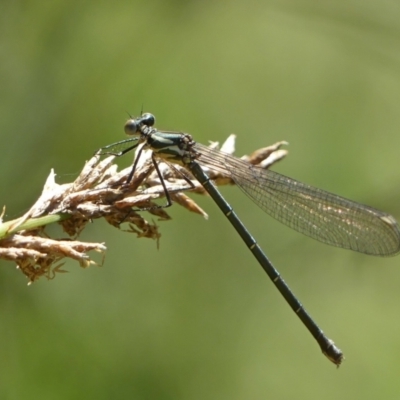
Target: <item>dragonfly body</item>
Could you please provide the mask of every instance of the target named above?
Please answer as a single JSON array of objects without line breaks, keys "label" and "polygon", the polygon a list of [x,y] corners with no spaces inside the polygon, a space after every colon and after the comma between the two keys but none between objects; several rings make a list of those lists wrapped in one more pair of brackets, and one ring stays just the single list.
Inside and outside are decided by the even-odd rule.
[{"label": "dragonfly body", "polygon": [[[136,119],[130,118],[125,125],[125,132],[133,137],[131,144],[128,140],[110,145],[102,149],[111,150],[123,144],[123,150],[112,154],[122,155],[141,144],[146,148],[152,150],[154,165],[169,200],[169,196],[157,163],[157,159],[183,166],[201,183],[236,230],[279,291],[319,344],[322,351],[333,363],[339,366],[343,359],[342,351],[325,335],[290,289],[253,237],[240,220],[232,208],[222,196],[202,168],[212,169],[231,177],[240,188],[258,205],[270,215],[292,228],[315,239],[334,246],[345,248],[371,255],[384,256],[394,255],[400,253],[400,227],[394,218],[389,214],[313,187],[277,173],[257,167],[233,156],[205,146],[195,142],[189,134],[184,133],[159,131],[153,127],[155,120],[153,114],[146,113]],[[142,149],[140,149],[128,180],[132,179]]]}]

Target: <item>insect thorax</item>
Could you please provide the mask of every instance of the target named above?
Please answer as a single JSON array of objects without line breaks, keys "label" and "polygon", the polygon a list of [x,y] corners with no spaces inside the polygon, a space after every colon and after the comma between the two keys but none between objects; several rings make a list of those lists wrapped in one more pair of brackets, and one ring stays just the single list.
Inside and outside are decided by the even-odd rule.
[{"label": "insect thorax", "polygon": [[147,139],[147,145],[156,155],[158,157],[168,161],[182,165],[186,165],[196,159],[196,153],[193,148],[195,142],[189,134],[177,133],[163,133],[158,131],[151,134]]}]

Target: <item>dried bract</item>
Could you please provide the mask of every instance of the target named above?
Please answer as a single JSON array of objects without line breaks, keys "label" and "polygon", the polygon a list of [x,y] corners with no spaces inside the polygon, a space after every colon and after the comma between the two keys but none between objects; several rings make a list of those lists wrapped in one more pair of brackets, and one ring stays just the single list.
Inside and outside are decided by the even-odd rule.
[{"label": "dried bract", "polygon": [[[171,219],[162,203],[155,200],[165,197],[164,189],[152,163],[150,151],[143,151],[132,180],[126,185],[127,179],[131,171],[131,167],[118,171],[114,155],[101,160],[100,155],[95,155],[87,162],[74,182],[60,185],[55,182],[55,174],[52,170],[45,183],[41,196],[26,214],[16,220],[7,222],[0,221],[0,258],[16,262],[17,266],[28,278],[30,283],[42,276],[52,279],[58,273],[64,272],[61,260],[68,258],[75,259],[83,267],[102,264],[91,259],[87,253],[93,250],[104,255],[106,248],[103,243],[89,243],[76,240],[79,235],[89,222],[102,217],[111,225],[119,229],[125,222],[129,228],[122,231],[135,233],[138,238],[144,237],[156,240],[158,245],[161,235],[155,222],[146,220],[138,211],[145,211],[161,220]],[[203,188],[186,169],[177,165],[170,165],[160,162],[159,167],[172,201],[206,218],[207,214],[185,192],[206,193]],[[250,155],[242,157],[250,163],[265,168],[280,160],[286,155],[286,151],[279,148],[286,142],[279,142],[272,146],[258,150]],[[44,232],[44,226],[55,222],[59,223],[72,240],[49,238]],[[204,168],[217,185],[234,184],[230,176]],[[234,148],[235,136],[231,135],[220,149],[226,153],[233,154]],[[212,148],[218,148],[218,143],[212,143]],[[187,181],[192,182],[192,188]]]}]

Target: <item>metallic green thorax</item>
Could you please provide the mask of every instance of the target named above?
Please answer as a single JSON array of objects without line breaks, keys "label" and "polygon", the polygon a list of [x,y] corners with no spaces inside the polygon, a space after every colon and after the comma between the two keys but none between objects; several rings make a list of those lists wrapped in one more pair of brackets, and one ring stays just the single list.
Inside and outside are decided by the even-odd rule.
[{"label": "metallic green thorax", "polygon": [[156,131],[147,137],[146,147],[151,149],[157,157],[173,163],[185,166],[197,158],[196,153],[192,148],[195,143],[190,135],[179,133],[168,133]]}]

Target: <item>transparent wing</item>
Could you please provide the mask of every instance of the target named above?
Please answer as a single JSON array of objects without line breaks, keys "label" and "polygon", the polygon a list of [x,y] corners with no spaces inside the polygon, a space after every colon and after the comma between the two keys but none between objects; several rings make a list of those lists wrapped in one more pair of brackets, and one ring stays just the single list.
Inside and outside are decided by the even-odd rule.
[{"label": "transparent wing", "polygon": [[371,255],[386,256],[394,255],[400,252],[400,227],[396,221],[391,215],[300,182],[272,171],[262,169],[230,155],[209,148],[200,144],[196,144],[195,149],[199,154],[198,161],[203,167],[219,171],[230,176],[241,189],[262,209],[276,219],[289,227],[315,239],[330,245],[344,248]]}]

